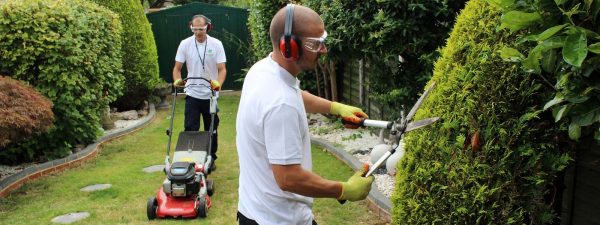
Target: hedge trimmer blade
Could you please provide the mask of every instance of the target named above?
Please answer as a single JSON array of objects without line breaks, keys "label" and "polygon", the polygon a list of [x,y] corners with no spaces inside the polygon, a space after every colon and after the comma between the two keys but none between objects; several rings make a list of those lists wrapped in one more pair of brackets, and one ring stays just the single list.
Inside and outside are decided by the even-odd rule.
[{"label": "hedge trimmer blade", "polygon": [[407,121],[410,121],[418,109],[421,105],[423,101],[428,95],[431,90],[435,87],[435,82],[432,82],[432,84],[430,86],[423,94],[418,100],[412,108],[408,114],[404,119]]},{"label": "hedge trimmer blade", "polygon": [[432,117],[434,118],[429,118],[413,122],[411,122],[406,126],[405,133],[410,131],[418,129],[429,125],[439,120],[439,117]]}]

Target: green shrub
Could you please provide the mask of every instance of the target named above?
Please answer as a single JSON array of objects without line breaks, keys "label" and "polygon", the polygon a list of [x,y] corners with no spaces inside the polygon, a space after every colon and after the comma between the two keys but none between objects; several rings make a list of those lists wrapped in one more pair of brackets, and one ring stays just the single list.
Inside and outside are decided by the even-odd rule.
[{"label": "green shrub", "polygon": [[[412,105],[417,98],[417,94],[431,77],[434,62],[439,56],[437,49],[441,47],[447,38],[459,10],[463,8],[466,0],[457,0],[453,1],[441,0],[377,1],[313,0],[302,1],[321,14],[329,34],[328,43],[329,52],[327,57],[337,62],[354,63],[359,59],[363,59],[371,66],[365,71],[369,85],[369,96],[375,101],[391,109],[387,119],[394,119],[398,117],[398,109],[404,106]],[[405,62],[399,63],[399,55]]]},{"label": "green shrub", "polygon": [[549,86],[554,86],[555,94],[546,100],[545,109],[552,109],[555,120],[568,122],[568,128],[565,128],[571,139],[578,140],[582,137],[596,138],[596,143],[600,143],[600,79],[597,78],[600,70],[600,30],[598,26],[600,7],[600,1],[586,1],[583,5],[581,1],[566,0],[562,1],[546,0],[528,0],[517,3],[509,2],[500,2],[504,11],[501,28],[508,28],[511,32],[523,30],[523,36],[513,44],[517,46],[535,44],[534,48],[529,50],[526,57],[517,50],[509,47],[503,49],[507,60],[521,63],[524,71],[538,75]]},{"label": "green shrub", "polygon": [[159,83],[159,74],[157,50],[150,24],[145,15],[143,7],[138,0],[89,0],[108,8],[114,12],[119,14],[123,28],[122,39],[122,57],[123,73],[125,78],[124,95],[110,105],[116,107],[121,111],[133,109],[138,109],[143,105],[143,101],[148,99],[155,86]]},{"label": "green shrub", "polygon": [[[554,203],[552,197],[559,189],[552,187],[558,172],[564,169],[570,160],[561,140],[568,140],[554,123],[551,113],[543,111],[545,99],[553,94],[552,88],[545,85],[535,75],[522,72],[516,64],[504,61],[500,56],[501,49],[512,44],[518,36],[496,28],[500,25],[501,9],[482,0],[471,0],[460,14],[445,47],[441,51],[441,58],[435,63],[432,81],[437,85],[415,116],[415,120],[439,115],[441,120],[431,126],[407,134],[406,139],[407,152],[399,164],[395,192],[392,197],[393,207],[393,220],[395,224],[549,224],[558,216],[552,209],[552,204],[560,204],[560,200]],[[523,45],[517,50],[522,50],[533,46]]]},{"label": "green shrub", "polygon": [[254,53],[253,58],[255,62],[267,56],[272,50],[272,46],[269,34],[269,29],[272,18],[279,9],[285,6],[288,1],[286,0],[256,0],[251,2],[250,11],[248,21],[248,25],[251,36],[251,45]]},{"label": "green shrub", "polygon": [[6,77],[0,75],[0,150],[11,142],[15,142],[27,137],[48,131],[53,125],[54,114],[52,112],[52,102],[37,91],[31,87],[19,81]]},{"label": "green shrub", "polygon": [[95,4],[80,0],[64,1],[42,0],[9,0],[0,2],[0,74],[10,74],[14,78],[27,82],[54,103],[55,125],[48,133],[7,146],[5,151],[0,152],[0,162],[5,163],[19,163],[15,160],[30,160],[65,156],[74,145],[91,143],[97,137],[100,123],[100,112],[121,93],[123,79],[121,71],[121,26],[117,15]]}]

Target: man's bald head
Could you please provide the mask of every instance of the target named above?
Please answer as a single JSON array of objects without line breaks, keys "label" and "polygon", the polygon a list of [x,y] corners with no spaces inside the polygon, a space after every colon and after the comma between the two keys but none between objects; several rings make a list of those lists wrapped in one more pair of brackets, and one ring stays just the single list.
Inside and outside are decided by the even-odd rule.
[{"label": "man's bald head", "polygon": [[[292,34],[298,37],[317,37],[321,35],[324,29],[324,24],[318,13],[309,8],[304,6],[298,5],[294,6],[292,29]],[[273,18],[270,25],[270,38],[274,47],[274,49],[278,49],[280,39],[284,34],[285,18],[287,10],[287,7],[284,7],[277,12]]]}]

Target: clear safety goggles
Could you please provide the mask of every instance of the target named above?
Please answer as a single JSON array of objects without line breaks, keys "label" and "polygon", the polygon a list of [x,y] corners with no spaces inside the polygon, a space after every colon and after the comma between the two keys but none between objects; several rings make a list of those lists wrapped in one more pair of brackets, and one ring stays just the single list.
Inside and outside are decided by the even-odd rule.
[{"label": "clear safety goggles", "polygon": [[205,32],[207,29],[208,25],[207,25],[200,27],[196,27],[190,26],[190,28],[192,31],[193,32]]},{"label": "clear safety goggles", "polygon": [[325,41],[327,37],[327,31],[324,31],[323,35],[320,37],[319,38],[307,37],[302,38],[302,43],[305,49],[311,52],[318,52],[322,51],[325,47]]}]

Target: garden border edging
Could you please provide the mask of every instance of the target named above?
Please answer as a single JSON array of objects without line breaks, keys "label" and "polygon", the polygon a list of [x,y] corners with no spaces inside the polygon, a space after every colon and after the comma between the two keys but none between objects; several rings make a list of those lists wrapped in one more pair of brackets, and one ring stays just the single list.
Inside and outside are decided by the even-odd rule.
[{"label": "garden border edging", "polygon": [[101,145],[108,141],[133,132],[140,129],[151,122],[156,117],[156,110],[154,104],[149,104],[149,114],[129,127],[116,129],[107,132],[103,136],[99,137],[96,141],[80,151],[63,158],[54,160],[28,167],[19,172],[7,177],[0,182],[0,198],[4,197],[24,184],[28,182],[48,175],[66,170],[66,169],[78,166],[89,160],[93,159],[97,155]]},{"label": "garden border edging", "polygon": [[[391,201],[380,192],[375,183],[373,183],[367,199],[369,207],[372,211],[376,213],[387,222],[391,222]],[[311,137],[311,141],[312,143],[323,147],[333,154],[334,156],[348,165],[354,170],[362,169],[362,163],[356,158],[347,152],[336,147],[332,144],[325,140],[315,137]]]}]

